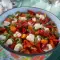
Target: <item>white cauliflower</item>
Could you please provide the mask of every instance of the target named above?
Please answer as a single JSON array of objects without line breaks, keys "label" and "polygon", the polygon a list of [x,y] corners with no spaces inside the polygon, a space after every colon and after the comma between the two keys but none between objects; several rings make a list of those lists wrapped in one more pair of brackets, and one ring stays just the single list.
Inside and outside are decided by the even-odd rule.
[{"label": "white cauliflower", "polygon": [[28,40],[32,42],[34,42],[34,40],[35,36],[33,34],[29,34],[26,38]]},{"label": "white cauliflower", "polygon": [[2,35],[0,35],[0,40],[5,40],[6,38],[6,36]]},{"label": "white cauliflower", "polygon": [[3,26],[6,26],[10,25],[10,22],[6,21],[4,21]]},{"label": "white cauliflower", "polygon": [[44,20],[45,18],[45,16],[41,14],[36,14],[36,18],[37,17],[40,19]]},{"label": "white cauliflower", "polygon": [[20,37],[21,35],[21,33],[17,31],[16,30],[15,34],[12,35],[15,37]]},{"label": "white cauliflower", "polygon": [[35,22],[36,22],[36,18],[34,17],[31,19]]},{"label": "white cauliflower", "polygon": [[44,27],[45,32],[46,31],[49,31],[49,28]]},{"label": "white cauliflower", "polygon": [[35,29],[43,28],[43,25],[39,23],[36,23],[34,26]]},{"label": "white cauliflower", "polygon": [[17,19],[15,17],[14,20],[13,19],[12,23],[16,23],[17,21]]},{"label": "white cauliflower", "polygon": [[36,36],[38,43],[41,39],[39,35],[37,37]]},{"label": "white cauliflower", "polygon": [[22,44],[19,43],[15,45],[14,50],[17,51],[18,51],[23,48]]},{"label": "white cauliflower", "polygon": [[48,49],[44,49],[45,53],[46,52],[53,49],[54,48],[50,45],[52,44],[47,44]]},{"label": "white cauliflower", "polygon": [[13,42],[11,38],[7,40],[5,44],[7,46],[12,44]]},{"label": "white cauliflower", "polygon": [[20,20],[24,21],[28,19],[25,17],[19,17],[19,21]]}]

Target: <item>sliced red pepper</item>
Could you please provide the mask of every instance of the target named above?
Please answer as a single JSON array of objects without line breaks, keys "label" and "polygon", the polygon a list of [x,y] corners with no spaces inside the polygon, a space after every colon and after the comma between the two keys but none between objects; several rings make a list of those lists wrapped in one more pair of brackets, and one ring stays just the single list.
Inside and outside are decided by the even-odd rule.
[{"label": "sliced red pepper", "polygon": [[34,45],[32,42],[25,40],[24,40],[23,44],[24,48],[30,47]]},{"label": "sliced red pepper", "polygon": [[27,32],[26,28],[22,28],[22,33],[26,33]]},{"label": "sliced red pepper", "polygon": [[35,15],[35,12],[31,11],[33,10],[28,10],[28,13],[31,15]]},{"label": "sliced red pepper", "polygon": [[22,27],[27,27],[28,26],[28,22],[27,21],[23,21],[22,23]]},{"label": "sliced red pepper", "polygon": [[32,45],[30,52],[31,50],[31,54],[35,54],[39,53],[37,48],[33,46]]},{"label": "sliced red pepper", "polygon": [[31,54],[38,54],[39,53],[38,50],[33,50],[35,49],[31,50]]},{"label": "sliced red pepper", "polygon": [[21,23],[16,23],[17,29],[18,29],[22,27]]},{"label": "sliced red pepper", "polygon": [[44,35],[44,30],[38,30],[40,35]]},{"label": "sliced red pepper", "polygon": [[43,50],[47,45],[48,44],[43,44],[41,46]]},{"label": "sliced red pepper", "polygon": [[38,42],[37,45],[36,45],[39,53],[43,53],[44,52],[41,47],[41,42]]},{"label": "sliced red pepper", "polygon": [[50,20],[47,16],[44,21],[45,24],[49,22]]},{"label": "sliced red pepper", "polygon": [[54,42],[52,41],[54,40],[49,40],[52,47],[54,48],[55,46]]},{"label": "sliced red pepper", "polygon": [[19,20],[18,19],[17,23],[21,23],[23,21]]},{"label": "sliced red pepper", "polygon": [[30,25],[35,25],[33,24],[37,23],[31,20],[27,21],[32,24]]},{"label": "sliced red pepper", "polygon": [[44,32],[44,35],[42,36],[48,37],[49,36],[49,32]]},{"label": "sliced red pepper", "polygon": [[25,49],[24,53],[26,54],[30,54],[30,51],[27,49]]},{"label": "sliced red pepper", "polygon": [[16,42],[13,43],[13,44],[9,46],[9,48],[14,49],[14,48],[16,44]]},{"label": "sliced red pepper", "polygon": [[7,30],[5,28],[0,28],[0,33],[3,33]]},{"label": "sliced red pepper", "polygon": [[7,29],[4,28],[0,28],[0,31],[5,31]]},{"label": "sliced red pepper", "polygon": [[49,28],[53,28],[53,26],[52,25],[48,25],[45,27]]}]

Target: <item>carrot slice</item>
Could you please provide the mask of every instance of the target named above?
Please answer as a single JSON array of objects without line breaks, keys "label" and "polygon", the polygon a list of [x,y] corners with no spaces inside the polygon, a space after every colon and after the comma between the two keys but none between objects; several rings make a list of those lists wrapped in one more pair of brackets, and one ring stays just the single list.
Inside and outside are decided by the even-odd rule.
[{"label": "carrot slice", "polygon": [[16,30],[17,30],[15,26],[11,25],[10,28],[10,29],[12,32],[16,32]]},{"label": "carrot slice", "polygon": [[48,40],[43,40],[45,39],[41,40],[42,45],[43,44],[47,44],[48,42]]},{"label": "carrot slice", "polygon": [[21,38],[23,39],[26,38],[27,35],[26,34],[22,34]]},{"label": "carrot slice", "polygon": [[33,27],[32,26],[28,26],[28,28],[29,30],[33,30]]}]

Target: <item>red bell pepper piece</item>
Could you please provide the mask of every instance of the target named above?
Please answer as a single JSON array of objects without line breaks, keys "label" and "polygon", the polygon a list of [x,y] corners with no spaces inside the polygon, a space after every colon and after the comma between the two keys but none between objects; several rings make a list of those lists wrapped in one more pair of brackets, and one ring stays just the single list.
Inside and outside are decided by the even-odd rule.
[{"label": "red bell pepper piece", "polygon": [[31,11],[33,10],[28,10],[28,13],[31,15],[35,15],[35,12]]},{"label": "red bell pepper piece", "polygon": [[25,40],[24,40],[23,44],[24,48],[30,47],[34,45],[32,42]]},{"label": "red bell pepper piece", "polygon": [[9,48],[14,49],[14,48],[16,44],[16,42],[13,43],[13,44],[9,46]]}]

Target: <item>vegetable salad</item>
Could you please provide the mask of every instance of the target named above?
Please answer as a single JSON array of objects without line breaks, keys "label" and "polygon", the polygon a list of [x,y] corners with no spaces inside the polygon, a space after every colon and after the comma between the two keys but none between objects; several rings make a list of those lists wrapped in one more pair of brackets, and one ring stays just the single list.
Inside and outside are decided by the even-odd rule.
[{"label": "vegetable salad", "polygon": [[29,9],[26,13],[17,11],[16,13],[8,16],[7,17],[2,23],[2,27],[0,27],[0,37],[1,43],[5,45],[7,47],[15,51],[26,54],[36,54],[46,52],[51,50],[57,46],[58,42],[57,40],[59,39],[58,32],[57,28],[55,24],[47,15],[47,14],[39,12],[35,12],[30,10]]}]

